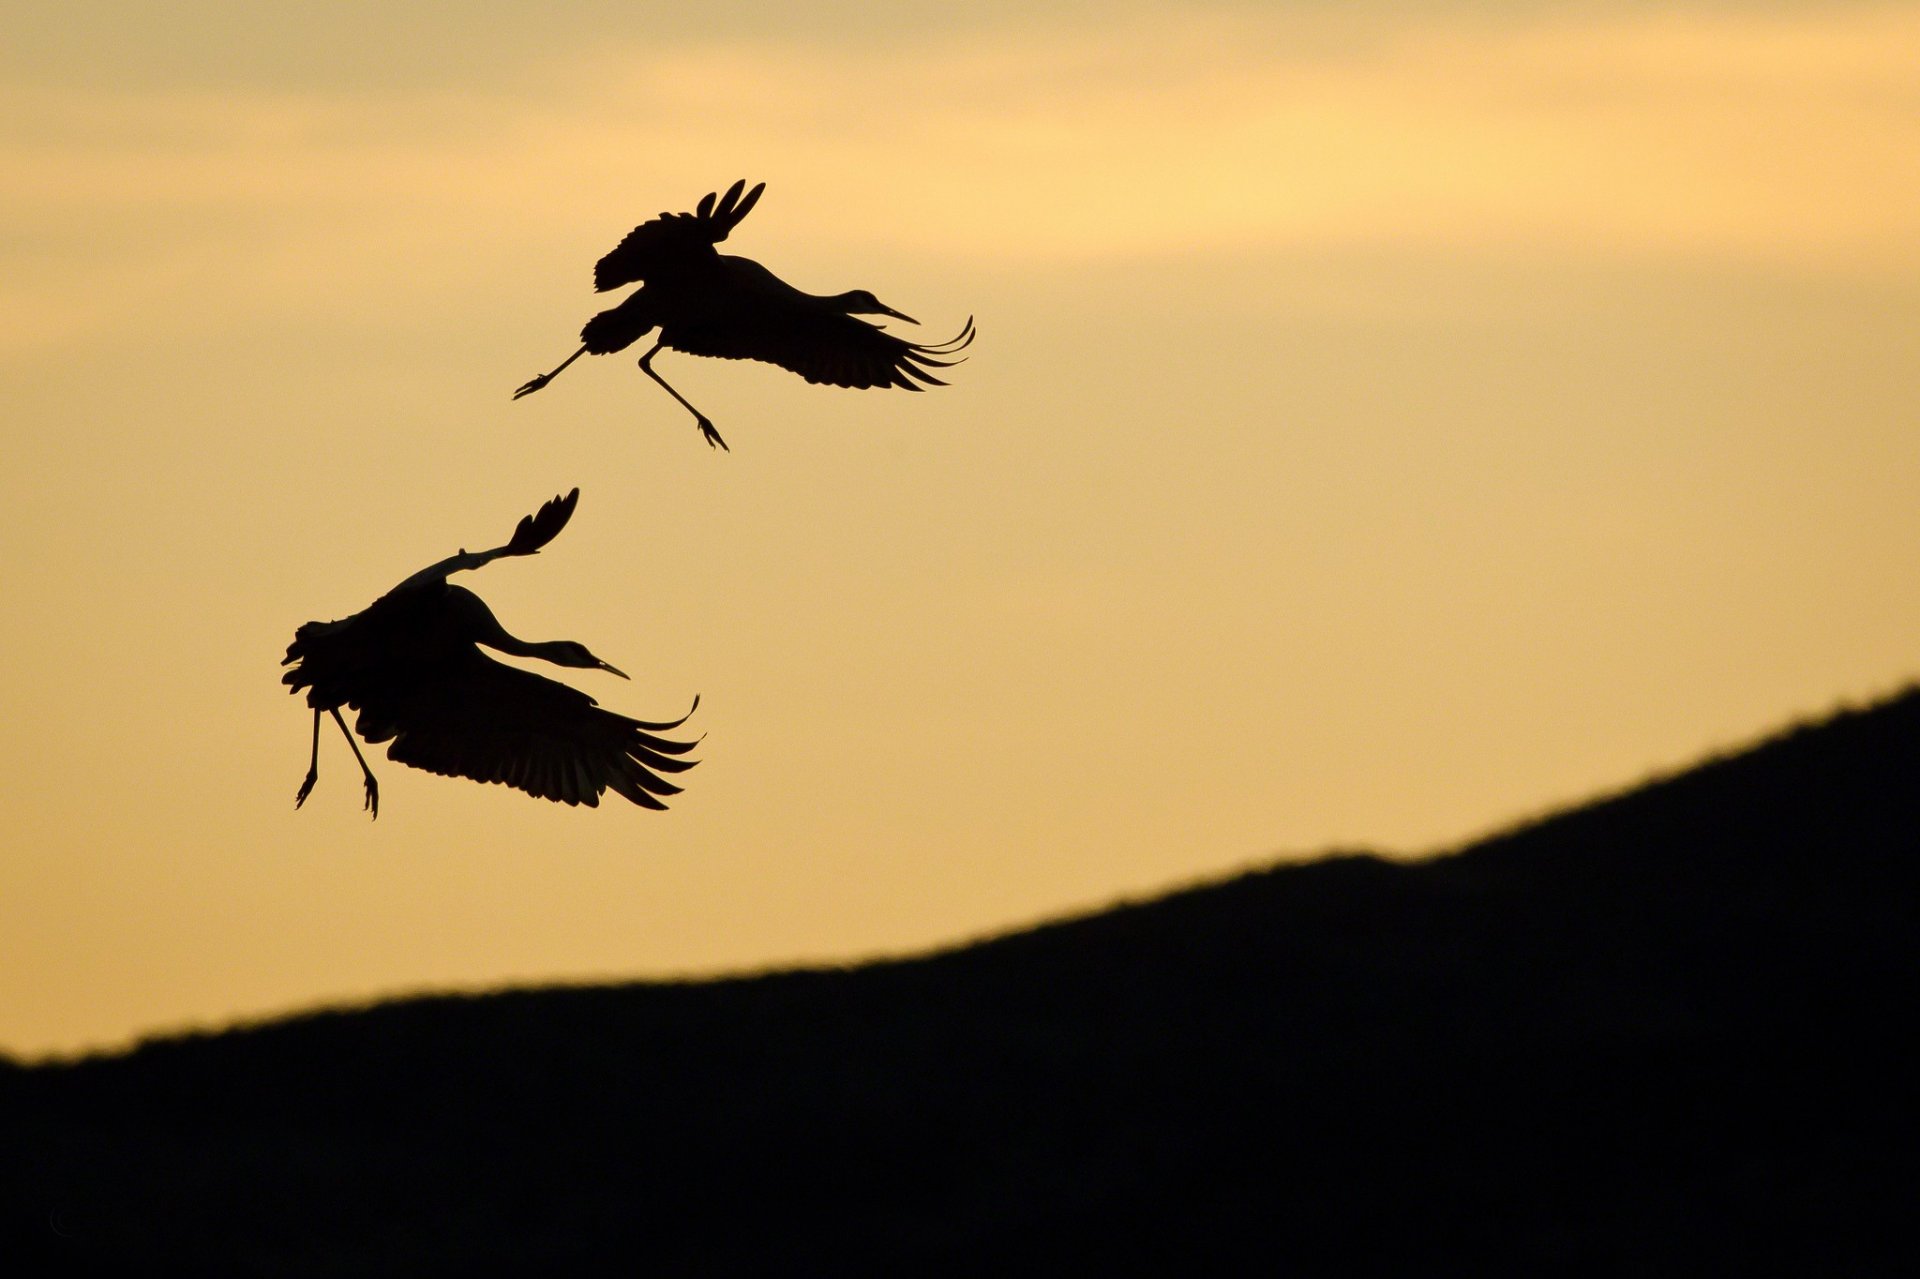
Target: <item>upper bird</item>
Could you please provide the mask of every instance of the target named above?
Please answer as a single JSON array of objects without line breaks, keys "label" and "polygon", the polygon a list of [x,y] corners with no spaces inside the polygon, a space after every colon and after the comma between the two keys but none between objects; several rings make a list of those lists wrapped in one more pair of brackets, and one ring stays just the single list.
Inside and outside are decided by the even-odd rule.
[{"label": "upper bird", "polygon": [[364,770],[365,807],[378,817],[378,784],[340,714],[342,704],[359,710],[356,728],[371,745],[391,740],[388,758],[435,773],[505,784],[546,799],[593,807],[608,788],[642,807],[664,809],[661,798],[681,790],[661,777],[694,766],[684,755],[696,744],[656,736],[686,721],[644,722],[599,709],[593,698],[557,681],[493,660],[477,647],[626,676],[575,641],[524,642],[507,633],[477,594],[446,582],[452,572],[479,568],[499,557],[536,554],[566,526],[578,501],[578,488],[520,520],[508,544],[482,552],[461,551],[410,576],[356,615],[330,622],[311,621],[299,627],[282,664],[297,663],[282,679],[314,710],[312,758],[295,803],[302,805],[316,782],[320,713],[330,711]]},{"label": "upper bird", "polygon": [[665,213],[637,227],[595,265],[595,288],[603,292],[637,282],[643,286],[615,307],[593,316],[581,330],[583,345],[556,368],[525,383],[513,395],[517,399],[540,389],[582,355],[622,351],[657,327],[660,335],[638,366],[692,413],[709,446],[727,447],[710,420],[653,371],[651,358],[663,346],[697,355],[771,362],[816,383],[856,388],[896,386],[919,392],[923,384],[946,385],[926,370],[950,368],[975,335],[971,318],[952,341],[932,345],[913,344],[855,316],[882,315],[918,324],[863,289],[821,296],[797,290],[752,259],[720,254],[715,249],[756,204],[764,190],[764,182],[747,191],[742,179],[721,195],[709,192],[692,213]]}]

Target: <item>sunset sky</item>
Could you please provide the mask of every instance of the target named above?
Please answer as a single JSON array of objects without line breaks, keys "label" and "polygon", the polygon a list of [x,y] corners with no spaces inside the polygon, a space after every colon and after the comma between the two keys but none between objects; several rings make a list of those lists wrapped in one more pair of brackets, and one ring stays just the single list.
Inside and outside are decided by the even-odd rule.
[{"label": "sunset sky", "polygon": [[[1419,854],[1649,776],[1920,674],[1920,4],[1775,3],[1023,4],[175,4],[39,4],[0,43],[0,383],[5,389],[0,636],[0,1051],[30,1056],[123,1044],[140,1035],[429,989],[724,972],[915,951],[1334,846]],[[615,712],[669,719],[699,694],[700,763],[670,812],[571,809],[372,758],[384,805],[371,823],[348,749],[328,724],[314,796],[296,813],[311,717],[280,685],[282,652],[299,622],[345,616],[435,559],[504,541],[519,516],[578,484],[579,512],[548,551],[461,577],[523,638],[576,638],[634,677],[563,672]],[[655,367],[712,417],[734,451],[717,454],[627,356],[582,361],[535,398],[510,391],[567,354],[594,310],[590,265],[636,223],[740,178],[768,189],[727,245],[817,293],[864,286],[944,340],[974,315],[981,334],[947,388],[922,395],[815,388],[778,369],[663,353]]]}]

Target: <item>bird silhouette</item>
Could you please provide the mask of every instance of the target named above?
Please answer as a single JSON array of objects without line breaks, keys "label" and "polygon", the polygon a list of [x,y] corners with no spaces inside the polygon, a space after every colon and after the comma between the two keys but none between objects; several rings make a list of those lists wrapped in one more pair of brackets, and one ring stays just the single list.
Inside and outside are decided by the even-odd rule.
[{"label": "bird silhouette", "polygon": [[758,262],[714,250],[759,201],[764,182],[744,193],[741,179],[722,196],[709,192],[692,213],[665,213],[637,227],[595,265],[595,288],[603,292],[640,281],[642,287],[616,306],[592,317],[581,330],[582,346],[552,371],[537,376],[514,391],[515,400],[541,389],[582,355],[621,352],[657,327],[660,336],[639,360],[639,367],[693,415],[709,446],[728,448],[710,420],[652,369],[651,359],[663,346],[695,355],[769,362],[796,373],[810,382],[852,388],[898,387],[915,391],[945,383],[927,370],[952,367],[974,335],[972,318],[949,342],[926,345],[908,342],[857,316],[882,315],[917,324],[910,316],[885,305],[866,289],[819,296],[792,287]]},{"label": "bird silhouette", "polygon": [[300,625],[282,665],[298,663],[282,679],[296,693],[303,689],[314,714],[311,765],[295,799],[302,806],[317,781],[320,716],[330,712],[364,771],[365,808],[378,818],[378,784],[339,710],[343,705],[359,710],[356,728],[370,745],[389,741],[388,758],[429,772],[507,785],[545,799],[594,807],[608,788],[643,808],[665,809],[661,798],[681,791],[659,775],[682,773],[695,762],[682,758],[695,744],[654,735],[680,726],[692,712],[672,722],[648,723],[600,709],[592,697],[557,681],[495,661],[478,648],[627,676],[570,639],[530,643],[508,634],[477,594],[446,582],[451,573],[479,568],[500,557],[536,554],[567,525],[579,497],[577,488],[520,520],[508,544],[482,552],[461,551],[405,579],[362,611],[340,620]]}]

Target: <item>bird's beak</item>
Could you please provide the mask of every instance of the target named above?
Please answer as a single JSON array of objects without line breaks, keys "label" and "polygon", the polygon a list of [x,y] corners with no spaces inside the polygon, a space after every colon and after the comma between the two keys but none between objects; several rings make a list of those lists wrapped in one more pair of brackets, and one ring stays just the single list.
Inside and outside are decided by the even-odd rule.
[{"label": "bird's beak", "polygon": [[610,664],[602,660],[597,662],[598,668],[609,672],[621,678],[626,679],[630,678],[626,674]]},{"label": "bird's beak", "polygon": [[920,323],[912,317],[879,303],[879,313],[916,325]]}]

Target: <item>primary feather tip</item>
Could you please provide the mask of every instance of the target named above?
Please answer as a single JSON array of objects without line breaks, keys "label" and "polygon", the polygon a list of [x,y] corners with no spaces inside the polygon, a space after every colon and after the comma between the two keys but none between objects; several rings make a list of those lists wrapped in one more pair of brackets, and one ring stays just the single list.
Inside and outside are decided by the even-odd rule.
[{"label": "primary feather tip", "polygon": [[553,540],[564,528],[573,514],[579,495],[577,486],[564,496],[558,496],[544,504],[537,513],[521,518],[507,547],[507,553],[517,555],[534,554]]}]

